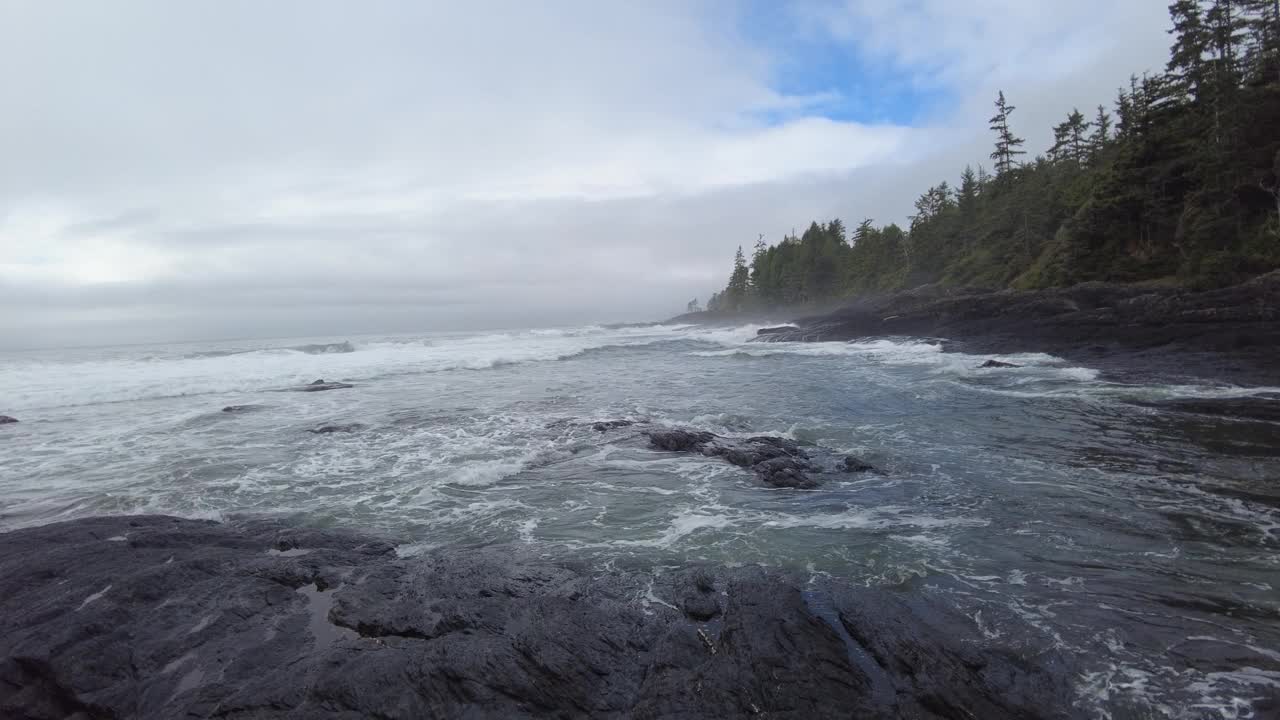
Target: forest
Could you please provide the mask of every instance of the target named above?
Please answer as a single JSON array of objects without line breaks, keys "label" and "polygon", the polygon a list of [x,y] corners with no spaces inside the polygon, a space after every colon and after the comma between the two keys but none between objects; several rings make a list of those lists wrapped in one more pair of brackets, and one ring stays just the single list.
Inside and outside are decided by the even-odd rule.
[{"label": "forest", "polygon": [[811,223],[799,237],[790,234],[771,246],[761,238],[749,259],[739,247],[726,288],[710,297],[706,310],[730,312],[781,306],[822,304],[857,295],[909,288],[931,283],[986,288],[1046,288],[1096,281],[1218,287],[1280,267],[1280,0],[1179,0],[1170,5],[1172,48],[1164,72],[1133,76],[1112,102],[1087,111],[1074,110],[1054,128],[1054,143],[1043,153],[1030,157],[1016,131],[1015,105],[1001,91],[989,123],[994,139],[989,166],[965,167],[954,185],[945,180],[921,193],[907,227],[864,220],[850,229],[840,219]]}]

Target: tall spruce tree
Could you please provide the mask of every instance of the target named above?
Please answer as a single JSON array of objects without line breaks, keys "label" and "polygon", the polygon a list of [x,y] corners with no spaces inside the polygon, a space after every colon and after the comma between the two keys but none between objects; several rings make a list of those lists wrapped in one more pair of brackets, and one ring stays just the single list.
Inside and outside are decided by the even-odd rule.
[{"label": "tall spruce tree", "polygon": [[998,179],[1003,178],[1007,180],[1010,172],[1017,166],[1016,157],[1027,154],[1021,148],[1025,141],[1012,133],[1009,124],[1009,118],[1016,107],[1007,103],[1003,91],[999,91],[996,103],[997,113],[989,121],[990,128],[995,132],[997,137],[995,149],[990,156],[994,163],[995,172]]}]

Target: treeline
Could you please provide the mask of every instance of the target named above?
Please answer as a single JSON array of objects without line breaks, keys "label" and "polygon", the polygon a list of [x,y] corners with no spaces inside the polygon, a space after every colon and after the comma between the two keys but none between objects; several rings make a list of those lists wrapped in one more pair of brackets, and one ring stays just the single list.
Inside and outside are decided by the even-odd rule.
[{"label": "treeline", "polygon": [[1001,92],[990,125],[995,137],[991,169],[966,167],[955,186],[944,180],[917,198],[908,228],[865,220],[850,230],[839,220],[812,224],[799,237],[787,236],[771,247],[761,239],[748,259],[739,248],[727,287],[708,301],[708,310],[739,310],[765,306],[820,303],[856,294],[905,288],[935,282],[951,285],[1032,288],[1070,285],[1091,280],[1122,282],[1161,280],[1199,286],[1219,286],[1280,266],[1280,0],[1179,0],[1170,6],[1173,43],[1166,72],[1132,78],[1110,107],[1101,105],[1087,114],[1074,109],[1054,130],[1054,145],[1028,162],[1023,139],[1014,134],[1014,108]]}]

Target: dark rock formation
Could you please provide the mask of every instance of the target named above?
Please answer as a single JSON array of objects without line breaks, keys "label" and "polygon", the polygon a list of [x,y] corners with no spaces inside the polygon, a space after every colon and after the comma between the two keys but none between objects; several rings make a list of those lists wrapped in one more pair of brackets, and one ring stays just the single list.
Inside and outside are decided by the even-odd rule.
[{"label": "dark rock formation", "polygon": [[245,404],[243,405],[233,405],[225,406],[221,411],[225,413],[241,413],[257,411],[266,406],[251,404]]},{"label": "dark rock formation", "polygon": [[802,489],[814,489],[820,485],[817,481],[809,477],[807,473],[813,469],[807,460],[788,457],[777,457],[759,462],[752,467],[764,483],[772,487]]},{"label": "dark rock formation", "polygon": [[1280,396],[1271,392],[1252,396],[1212,398],[1180,398],[1144,403],[1149,406],[1159,408],[1163,410],[1237,420],[1252,420],[1280,424]]},{"label": "dark rock formation", "polygon": [[667,429],[652,430],[645,433],[653,447],[663,450],[675,452],[701,451],[704,446],[717,438],[713,433],[683,428],[675,428]]},{"label": "dark rock formation", "polygon": [[618,429],[635,425],[637,421],[629,420],[611,420],[609,421],[600,421],[592,424],[593,429],[598,432],[605,432],[611,430]]},{"label": "dark rock formation", "polygon": [[356,432],[364,428],[364,425],[357,423],[350,423],[348,424],[326,424],[313,428],[308,429],[308,432],[315,434],[350,433]]},{"label": "dark rock formation", "polygon": [[763,328],[757,331],[757,336],[778,335],[776,334],[790,333],[796,331],[798,327],[791,325]]},{"label": "dark rock formation", "polygon": [[822,472],[799,443],[784,438],[769,436],[757,436],[743,440],[720,437],[712,433],[684,428],[666,428],[645,431],[654,448],[676,452],[699,452],[707,456],[720,457],[732,464],[753,469],[764,483],[774,487],[809,489],[816,488],[819,483],[808,476],[810,472]]},{"label": "dark rock formation", "polygon": [[876,467],[853,455],[850,455],[843,458],[841,462],[841,469],[845,472],[853,473],[868,472],[879,472]]},{"label": "dark rock formation", "polygon": [[1041,351],[1105,366],[1110,358],[1160,374],[1199,373],[1266,385],[1280,384],[1280,365],[1274,359],[1280,346],[1280,270],[1236,286],[1206,291],[1092,283],[1067,288],[1030,291],[955,289],[927,286],[886,296],[864,298],[831,313],[800,319],[795,330],[759,336],[758,341],[836,341],[885,336],[939,337],[962,342],[966,351]]},{"label": "dark rock formation", "polygon": [[856,588],[755,567],[693,568],[661,573],[592,569],[548,561],[518,547],[443,550],[402,560],[387,542],[357,534],[251,523],[238,526],[154,516],[83,519],[0,535],[0,718],[57,718],[376,718],[677,717],[1055,719],[1081,717],[1071,692],[1076,670],[1050,648],[1026,646],[1034,634],[1014,617],[994,618],[1025,644],[1016,652],[989,645],[966,616],[941,604],[950,593]]},{"label": "dark rock formation", "polygon": [[349,388],[355,387],[351,384],[326,381],[322,379],[318,379],[306,385],[290,388],[291,390],[305,392],[313,392]]},{"label": "dark rock formation", "polygon": [[19,421],[17,419],[10,416],[4,415],[0,415],[0,425],[16,423]]},{"label": "dark rock formation", "polygon": [[1016,364],[990,359],[979,366],[980,369],[997,368],[1017,368],[1022,366]]}]

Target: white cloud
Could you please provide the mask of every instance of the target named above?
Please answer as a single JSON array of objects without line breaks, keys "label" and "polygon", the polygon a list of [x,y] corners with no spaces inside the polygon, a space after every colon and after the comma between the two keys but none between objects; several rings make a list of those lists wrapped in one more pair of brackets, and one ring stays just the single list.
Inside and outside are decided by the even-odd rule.
[{"label": "white cloud", "polygon": [[787,96],[772,86],[784,50],[755,47],[738,31],[735,5],[670,2],[290,3],[211,2],[27,3],[0,7],[0,282],[0,345],[203,335],[344,332],[656,317],[719,285],[734,246],[777,235],[816,217],[898,219],[922,187],[985,155],[984,123],[995,87],[1008,90],[1033,143],[1068,109],[1109,99],[1128,73],[1163,62],[1163,14],[1144,2],[1017,3],[926,0],[897,8],[869,1],[795,6],[807,29],[857,44],[865,61],[890,65],[918,84],[949,93],[949,110],[918,128],[866,125],[821,117],[833,95]]}]

